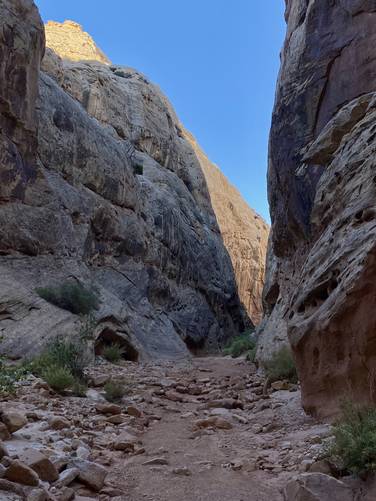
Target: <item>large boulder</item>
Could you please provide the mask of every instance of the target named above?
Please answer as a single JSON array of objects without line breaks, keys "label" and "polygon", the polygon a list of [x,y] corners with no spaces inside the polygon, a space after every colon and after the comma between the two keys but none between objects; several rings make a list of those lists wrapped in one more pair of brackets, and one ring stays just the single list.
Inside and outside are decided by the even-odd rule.
[{"label": "large boulder", "polygon": [[376,37],[376,1],[312,1],[288,0],[286,9],[287,29],[271,130],[268,182],[272,221],[272,229],[268,254],[264,306],[267,314],[260,330],[259,360],[264,360],[289,337],[295,356],[302,385],[303,405],[307,411],[320,415],[335,414],[345,394],[360,403],[375,400],[374,386],[376,352],[374,347],[375,317],[372,312],[376,287],[373,282],[375,239],[374,151],[376,147],[375,124],[376,61],[373,54]]},{"label": "large boulder", "polygon": [[285,489],[284,494],[285,501],[354,501],[354,496],[352,490],[344,483],[330,476],[320,473],[305,473],[294,479],[290,480]]}]

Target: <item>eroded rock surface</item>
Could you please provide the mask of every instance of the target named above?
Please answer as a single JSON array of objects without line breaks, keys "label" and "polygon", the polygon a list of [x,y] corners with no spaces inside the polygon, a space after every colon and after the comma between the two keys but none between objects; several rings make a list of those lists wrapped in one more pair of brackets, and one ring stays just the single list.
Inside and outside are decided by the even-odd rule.
[{"label": "eroded rock surface", "polygon": [[306,410],[319,414],[334,414],[344,395],[358,401],[374,401],[375,365],[374,335],[375,329],[374,303],[375,287],[373,283],[375,243],[375,182],[374,178],[376,61],[373,55],[376,38],[376,1],[349,2],[341,0],[331,2],[291,0],[287,2],[286,17],[288,25],[279,79],[270,140],[269,192],[272,220],[272,234],[269,247],[264,303],[268,316],[263,320],[258,358],[263,359],[289,336],[295,355],[302,384],[303,403]]},{"label": "eroded rock surface", "polygon": [[[110,65],[90,37],[75,23],[49,23],[46,29],[48,45],[40,74],[39,64],[44,48],[43,28],[32,2],[19,0],[23,24],[19,23],[16,11],[1,17],[4,32],[13,25],[24,33],[17,44],[4,44],[4,73],[9,72],[7,61],[29,77],[19,83],[12,82],[2,90],[3,94],[13,93],[11,103],[19,102],[12,121],[18,125],[8,133],[14,147],[23,146],[12,159],[19,157],[17,175],[4,166],[0,212],[0,271],[2,278],[0,294],[1,351],[15,358],[36,353],[52,336],[74,335],[80,328],[80,318],[45,301],[35,293],[37,287],[56,286],[69,279],[96,290],[100,298],[100,307],[96,314],[95,336],[98,354],[103,343],[118,342],[124,346],[129,359],[157,357],[188,357],[191,350],[216,350],[230,337],[252,325],[239,297],[233,266],[218,225],[197,147],[193,147],[167,99],[148,79],[133,69]],[[255,232],[248,225],[245,249],[234,269],[242,271],[248,258],[254,264],[240,288],[241,297],[255,322],[260,315],[259,292],[263,276],[262,250],[258,251],[265,243],[266,225],[252,213]]]},{"label": "eroded rock surface", "polygon": [[111,64],[106,55],[97,46],[90,35],[82,30],[82,26],[75,22],[67,19],[64,23],[50,21],[45,25],[46,41],[47,46],[64,58],[76,61],[97,61],[106,64]]},{"label": "eroded rock surface", "polygon": [[211,201],[225,246],[230,256],[233,267],[238,288],[239,296],[253,322],[258,324],[262,317],[262,292],[264,284],[266,253],[269,228],[263,219],[249,207],[236,188],[232,186],[217,166],[210,161],[190,133],[184,130],[184,135],[193,147],[205,177]]}]

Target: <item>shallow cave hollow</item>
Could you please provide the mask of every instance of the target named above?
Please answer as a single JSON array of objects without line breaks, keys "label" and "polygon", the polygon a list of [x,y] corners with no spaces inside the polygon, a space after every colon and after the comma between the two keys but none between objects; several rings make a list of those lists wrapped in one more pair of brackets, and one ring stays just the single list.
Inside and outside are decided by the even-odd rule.
[{"label": "shallow cave hollow", "polygon": [[122,358],[129,361],[138,362],[139,354],[137,350],[130,341],[126,339],[123,335],[117,333],[110,328],[106,327],[102,331],[97,338],[95,342],[94,350],[96,356],[102,355],[104,347],[112,345],[116,343],[124,349],[123,353]]}]

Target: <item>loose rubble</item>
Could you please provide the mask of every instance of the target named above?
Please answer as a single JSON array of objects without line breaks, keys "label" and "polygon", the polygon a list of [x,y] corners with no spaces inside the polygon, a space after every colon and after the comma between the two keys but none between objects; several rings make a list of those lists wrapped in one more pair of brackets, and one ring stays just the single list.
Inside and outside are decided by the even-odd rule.
[{"label": "loose rubble", "polygon": [[[206,357],[191,361],[142,364],[126,361],[113,365],[98,359],[88,373],[90,384],[86,397],[61,396],[53,392],[40,380],[32,376],[18,385],[17,396],[6,398],[0,404],[0,499],[51,501],[82,500],[89,499],[127,501],[211,500],[304,501],[308,494],[321,501],[340,499],[353,501],[364,485],[355,480],[350,484],[335,478],[330,463],[321,457],[324,446],[330,438],[330,426],[316,421],[305,415],[301,408],[299,387],[283,380],[265,390],[265,380],[253,365],[241,359]],[[123,381],[129,389],[125,397],[116,403],[105,401],[103,385],[110,379]]]}]

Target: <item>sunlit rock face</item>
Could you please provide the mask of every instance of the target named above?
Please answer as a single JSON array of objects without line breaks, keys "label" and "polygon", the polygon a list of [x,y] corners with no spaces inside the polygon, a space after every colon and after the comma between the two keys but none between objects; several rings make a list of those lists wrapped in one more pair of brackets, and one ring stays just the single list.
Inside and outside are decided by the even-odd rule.
[{"label": "sunlit rock face", "polygon": [[71,20],[67,20],[61,23],[50,21],[45,25],[46,45],[64,59],[75,61],[95,61],[106,64],[110,64],[109,60],[96,44],[90,35],[84,31],[81,25]]},{"label": "sunlit rock face", "polygon": [[[11,15],[0,6],[0,32],[22,30],[21,42],[3,44],[4,72],[8,72],[7,63],[20,78],[8,88],[1,89],[1,99],[12,93],[11,103],[18,103],[6,138],[17,151],[8,157],[18,160],[16,172],[4,169],[0,210],[0,269],[2,280],[0,291],[0,315],[1,351],[16,358],[37,352],[53,336],[74,335],[80,327],[80,318],[46,302],[37,295],[36,288],[47,285],[56,286],[67,280],[79,281],[100,296],[100,308],[96,313],[95,336],[103,340],[114,339],[125,344],[133,359],[188,357],[191,352],[217,350],[232,336],[248,328],[251,322],[240,300],[232,262],[224,244],[198,152],[180,123],[166,97],[143,75],[133,69],[112,65],[80,27],[73,23],[50,23],[47,32],[48,44],[40,73],[39,64],[44,51],[44,32],[36,9],[30,0],[18,0],[19,10],[12,8]],[[255,233],[268,231],[263,222],[252,214],[259,228]],[[77,58],[70,55],[79,46]],[[62,40],[67,40],[59,56]],[[51,41],[58,32],[56,43]]]},{"label": "sunlit rock face", "polygon": [[272,223],[268,254],[264,303],[266,313],[260,332],[259,360],[265,359],[289,337],[296,359],[302,384],[303,402],[306,411],[327,416],[336,412],[341,399],[348,397],[358,401],[374,401],[376,361],[374,300],[376,295],[374,268],[376,236],[375,140],[376,118],[375,112],[376,64],[374,53],[376,38],[376,1],[353,1],[289,0],[286,6],[287,34],[283,50],[270,138],[268,184]]}]

